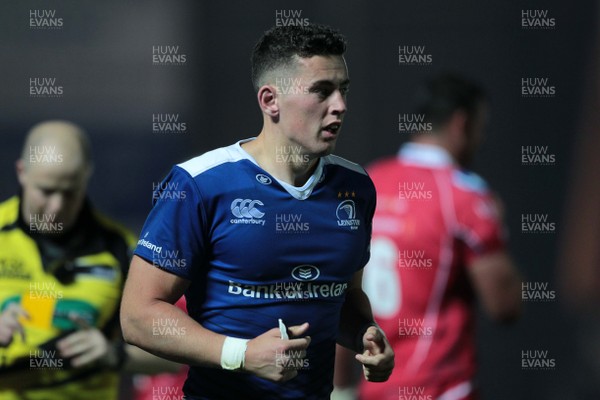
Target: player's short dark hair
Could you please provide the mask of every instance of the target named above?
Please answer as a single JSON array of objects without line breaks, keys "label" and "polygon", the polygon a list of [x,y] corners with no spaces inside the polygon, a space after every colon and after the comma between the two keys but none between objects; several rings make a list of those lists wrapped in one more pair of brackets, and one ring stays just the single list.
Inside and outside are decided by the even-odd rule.
[{"label": "player's short dark hair", "polygon": [[415,100],[415,114],[424,115],[424,120],[431,123],[434,127],[438,127],[448,121],[454,112],[461,110],[467,113],[469,118],[473,118],[476,114],[479,106],[486,98],[484,90],[477,84],[458,75],[450,73],[445,73],[427,80],[417,92]]},{"label": "player's short dark hair", "polygon": [[259,82],[264,73],[279,67],[291,64],[294,56],[306,58],[318,55],[343,55],[346,49],[346,38],[336,30],[325,25],[315,24],[305,26],[276,26],[265,32],[256,44],[251,57],[252,71],[252,80],[255,90],[259,90]]}]

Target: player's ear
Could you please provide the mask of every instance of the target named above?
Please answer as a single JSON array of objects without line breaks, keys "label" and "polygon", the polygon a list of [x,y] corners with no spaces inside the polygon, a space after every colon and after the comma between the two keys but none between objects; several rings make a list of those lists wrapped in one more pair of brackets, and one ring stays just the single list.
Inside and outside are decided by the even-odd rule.
[{"label": "player's ear", "polygon": [[452,143],[462,148],[465,142],[466,144],[466,139],[468,124],[468,117],[467,113],[461,110],[456,110],[451,116],[446,125],[446,130]]},{"label": "player's ear", "polygon": [[467,127],[468,117],[467,113],[462,110],[454,111],[447,124],[448,130],[452,132],[453,134],[458,133],[465,132]]},{"label": "player's ear", "polygon": [[24,186],[26,179],[26,168],[23,160],[22,159],[18,159],[15,163],[15,167],[18,180],[21,186]]},{"label": "player's ear", "polygon": [[275,87],[271,85],[263,85],[259,90],[257,94],[258,102],[261,109],[264,113],[273,118],[277,118],[279,114],[279,110],[278,101],[277,91]]}]

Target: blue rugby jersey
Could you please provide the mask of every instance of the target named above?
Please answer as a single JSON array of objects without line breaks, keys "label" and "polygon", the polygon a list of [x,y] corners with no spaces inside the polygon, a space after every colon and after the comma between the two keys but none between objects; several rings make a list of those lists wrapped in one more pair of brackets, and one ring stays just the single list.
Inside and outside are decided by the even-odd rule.
[{"label": "blue rugby jersey", "polygon": [[240,145],[241,141],[233,145],[211,151],[174,167],[154,193],[154,205],[143,228],[135,253],[154,265],[192,282],[185,294],[189,315],[207,329],[229,336],[251,339],[277,326],[280,317],[288,327],[309,321],[312,341],[307,350],[307,359],[298,361],[299,375],[292,380],[279,384],[245,373],[198,367],[191,368],[183,391],[189,397],[203,399],[238,398],[275,399],[328,399],[332,386],[335,346],[341,309],[351,277],[368,262],[372,220],[376,199],[373,183],[362,167],[333,155],[321,158],[314,173],[303,187],[298,188],[277,180],[260,167]]}]

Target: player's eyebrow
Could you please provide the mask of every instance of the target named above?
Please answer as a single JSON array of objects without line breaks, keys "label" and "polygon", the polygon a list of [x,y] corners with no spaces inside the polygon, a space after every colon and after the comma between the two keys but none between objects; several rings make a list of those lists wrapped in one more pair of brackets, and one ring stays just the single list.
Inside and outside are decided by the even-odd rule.
[{"label": "player's eyebrow", "polygon": [[311,88],[319,86],[335,86],[339,85],[341,87],[348,86],[350,83],[350,79],[346,79],[344,80],[338,84],[335,82],[331,80],[322,80],[316,81],[311,84]]}]

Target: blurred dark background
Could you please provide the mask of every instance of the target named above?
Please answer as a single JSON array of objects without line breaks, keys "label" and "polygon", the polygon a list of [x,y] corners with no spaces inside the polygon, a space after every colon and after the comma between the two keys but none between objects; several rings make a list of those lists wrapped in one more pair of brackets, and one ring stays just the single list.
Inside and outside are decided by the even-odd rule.
[{"label": "blurred dark background", "polygon": [[[166,174],[172,165],[216,147],[258,134],[262,121],[250,80],[249,52],[261,33],[276,23],[276,10],[301,10],[301,18],[338,27],[347,37],[349,46],[346,56],[352,81],[348,113],[336,153],[364,165],[381,156],[393,154],[406,136],[398,132],[398,113],[409,113],[412,95],[420,81],[440,71],[454,70],[481,83],[491,96],[491,116],[484,141],[474,167],[504,199],[512,253],[527,280],[548,283],[551,289],[557,289],[555,266],[571,166],[575,160],[574,147],[580,134],[584,94],[587,89],[599,15],[597,1],[528,1],[511,3],[497,0],[450,2],[441,0],[417,2],[355,1],[242,1],[204,2],[187,0],[111,1],[38,1],[0,2],[0,161],[0,199],[4,200],[18,190],[13,167],[28,128],[47,118],[69,119],[82,125],[91,136],[96,168],[88,191],[96,206],[138,233],[151,205],[152,185]],[[580,319],[570,312],[558,290],[556,302],[527,304],[523,319],[513,327],[498,327],[480,317],[480,384],[486,399],[544,399],[595,398],[589,373],[574,347]],[[521,371],[521,350],[547,350],[556,361],[556,369],[547,371]],[[556,233],[521,234],[520,218],[523,213],[547,214],[550,221],[557,222]],[[522,98],[521,79],[529,77],[548,78],[557,93],[551,98]],[[548,146],[548,152],[556,156],[555,166],[521,166],[521,146]],[[521,25],[521,10],[545,10],[556,22],[555,29],[524,29]],[[398,65],[398,46],[423,46],[433,62],[422,66]],[[30,97],[30,78],[54,78],[63,91],[61,98]],[[52,10],[64,21],[60,29],[31,29],[29,10]],[[180,65],[153,65],[153,46],[176,46],[186,60]],[[187,126],[183,132],[152,132],[153,114],[174,114]]]}]

